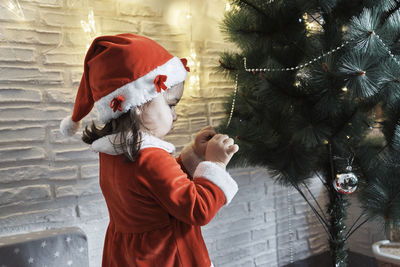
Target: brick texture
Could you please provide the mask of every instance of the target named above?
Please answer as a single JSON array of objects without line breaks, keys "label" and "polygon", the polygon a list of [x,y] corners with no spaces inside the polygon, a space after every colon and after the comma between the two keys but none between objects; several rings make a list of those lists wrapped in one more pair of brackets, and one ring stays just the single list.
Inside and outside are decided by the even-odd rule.
[{"label": "brick texture", "polygon": [[[231,45],[225,42],[218,29],[218,24],[223,16],[226,1],[200,0],[191,1],[192,17],[187,18],[189,2],[154,0],[145,1],[113,0],[98,1],[58,0],[19,1],[25,18],[19,17],[0,4],[0,236],[58,227],[75,226],[81,227],[88,236],[90,267],[100,267],[104,237],[108,221],[108,212],[98,184],[98,156],[80,141],[80,135],[65,139],[61,137],[58,128],[61,119],[71,113],[76,92],[82,73],[82,65],[87,47],[94,36],[127,32],[146,35],[156,40],[178,57],[189,57],[191,44],[196,49],[198,66],[193,67],[185,86],[184,98],[176,108],[179,119],[166,140],[175,143],[178,152],[191,140],[196,132],[206,125],[218,125],[224,116],[225,97],[233,91],[233,83],[215,71],[220,52],[230,49]],[[232,175],[239,185],[239,192],[228,207],[224,207],[208,225],[202,229],[210,255],[216,267],[279,266],[328,250],[326,235],[309,208],[295,191],[276,185],[263,168],[230,169]],[[372,240],[381,239],[380,232],[367,225],[363,226],[350,245],[357,251],[368,255]],[[85,33],[81,26],[83,22],[88,22],[88,13],[93,10],[96,33]],[[311,188],[324,207],[325,203],[324,191],[318,180],[312,181]],[[97,116],[94,112],[82,121],[85,125]],[[350,221],[358,216],[351,213]]]}]

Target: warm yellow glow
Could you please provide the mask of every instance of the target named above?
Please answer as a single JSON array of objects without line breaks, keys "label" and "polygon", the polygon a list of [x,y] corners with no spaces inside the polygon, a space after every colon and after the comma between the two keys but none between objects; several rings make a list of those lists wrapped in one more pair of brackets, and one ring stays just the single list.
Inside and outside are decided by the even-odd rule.
[{"label": "warm yellow glow", "polygon": [[187,14],[186,17],[188,19],[192,18],[191,17],[191,14]]},{"label": "warm yellow glow", "polygon": [[86,34],[87,36],[88,41],[86,45],[87,50],[90,46],[90,44],[92,41],[96,36],[97,35],[96,24],[95,22],[93,9],[90,9],[88,16],[88,21],[81,20],[81,27]]},{"label": "warm yellow glow", "polygon": [[193,60],[191,59],[193,58],[189,58],[188,61],[188,63],[187,63],[190,69],[192,69],[193,68],[195,64]]},{"label": "warm yellow glow", "polygon": [[96,33],[96,29],[95,25],[94,14],[93,10],[90,10],[88,17],[88,21],[91,28],[94,33]]},{"label": "warm yellow glow", "polygon": [[347,92],[348,90],[348,88],[347,87],[343,87],[342,90],[343,92]]},{"label": "warm yellow glow", "polygon": [[81,20],[81,26],[84,31],[84,32],[89,33],[91,32],[90,26],[85,22],[86,21]]},{"label": "warm yellow glow", "polygon": [[348,135],[345,137],[348,139],[350,139],[350,136]]},{"label": "warm yellow glow", "polygon": [[191,71],[194,71],[194,66],[198,64],[196,64],[196,59],[197,55],[195,50],[193,42],[192,44],[191,42],[190,49],[189,55],[190,55],[188,59],[188,65],[191,69]]},{"label": "warm yellow glow", "polygon": [[301,86],[300,85],[300,81],[296,81],[294,85],[297,87]]},{"label": "warm yellow glow", "polygon": [[328,144],[329,143],[328,140],[324,140],[323,142],[324,144]]},{"label": "warm yellow glow", "polygon": [[227,2],[225,6],[225,10],[226,12],[231,11],[239,11],[242,9],[237,5],[233,4],[233,5],[228,2]]},{"label": "warm yellow glow", "polygon": [[197,54],[193,43],[191,43],[190,50],[190,56],[193,61],[195,61],[197,56]]},{"label": "warm yellow glow", "polygon": [[19,18],[21,19],[25,19],[25,17],[22,9],[18,1],[19,0],[10,0],[6,1],[3,2],[7,2],[4,5],[7,9]]},{"label": "warm yellow glow", "polygon": [[196,73],[192,73],[190,74],[189,75],[188,81],[188,85],[187,87],[189,91],[193,92],[200,89],[200,78],[198,74]]},{"label": "warm yellow glow", "polygon": [[194,93],[194,92],[199,90],[200,88],[200,78],[199,76],[200,62],[197,58],[197,55],[194,42],[191,42],[190,45],[189,57],[187,58],[188,62],[188,67],[190,68],[190,72],[187,80],[188,84],[187,86],[188,90]]},{"label": "warm yellow glow", "polygon": [[315,21],[311,22],[306,22],[306,29],[312,31],[316,31],[320,29],[320,25],[316,22]]},{"label": "warm yellow glow", "polygon": [[94,17],[94,13],[93,10],[90,10],[88,16],[88,22],[81,20],[81,26],[84,31],[85,32],[89,33],[93,33],[96,34],[96,29]]},{"label": "warm yellow glow", "polygon": [[[315,32],[320,32],[324,30],[322,28],[323,20],[322,18],[315,18],[311,15],[310,14],[310,19],[307,13],[304,13],[302,17],[304,21],[306,28],[306,29],[308,32],[307,34]],[[308,35],[307,37],[309,37]],[[301,19],[300,20],[301,22]]]}]

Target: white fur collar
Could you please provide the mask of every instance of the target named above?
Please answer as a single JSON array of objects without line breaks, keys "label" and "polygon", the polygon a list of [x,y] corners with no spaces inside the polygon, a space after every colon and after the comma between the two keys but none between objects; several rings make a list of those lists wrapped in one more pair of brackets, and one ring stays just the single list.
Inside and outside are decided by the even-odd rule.
[{"label": "white fur collar", "polygon": [[[108,135],[98,139],[92,143],[91,148],[95,152],[100,152],[112,155],[116,155],[123,154],[122,149],[114,149],[113,143],[119,144],[118,140],[119,134],[111,134],[113,135]],[[144,132],[140,132],[142,133],[142,142],[140,148],[140,150],[151,147],[161,148],[171,154],[175,153],[175,146],[171,143],[165,141],[159,138]],[[129,133],[127,137],[128,139],[131,135]]]}]

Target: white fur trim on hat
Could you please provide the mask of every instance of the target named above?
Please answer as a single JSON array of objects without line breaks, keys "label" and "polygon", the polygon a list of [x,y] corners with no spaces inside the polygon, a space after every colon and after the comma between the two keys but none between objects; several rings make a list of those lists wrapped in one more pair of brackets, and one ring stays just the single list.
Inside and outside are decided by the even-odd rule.
[{"label": "white fur trim on hat", "polygon": [[73,136],[79,129],[81,125],[81,122],[74,122],[71,117],[72,116],[68,116],[63,119],[60,124],[60,131],[65,137],[69,136]]},{"label": "white fur trim on hat", "polygon": [[204,178],[211,181],[223,191],[225,195],[226,199],[226,205],[228,205],[236,194],[238,190],[238,186],[234,179],[230,175],[228,172],[216,164],[210,161],[202,161],[197,167],[194,173],[194,179],[199,178]]},{"label": "white fur trim on hat", "polygon": [[[99,120],[103,123],[107,123],[109,120],[117,118],[132,108],[132,107],[139,106],[155,98],[158,94],[154,82],[157,75],[166,75],[167,79],[164,84],[169,88],[185,80],[187,75],[187,71],[179,58],[174,57],[162,65],[149,72],[143,76],[117,89],[95,102],[94,105],[98,112]],[[122,111],[117,110],[115,113],[110,106],[111,101],[120,95],[124,96],[124,100],[121,105]]]}]

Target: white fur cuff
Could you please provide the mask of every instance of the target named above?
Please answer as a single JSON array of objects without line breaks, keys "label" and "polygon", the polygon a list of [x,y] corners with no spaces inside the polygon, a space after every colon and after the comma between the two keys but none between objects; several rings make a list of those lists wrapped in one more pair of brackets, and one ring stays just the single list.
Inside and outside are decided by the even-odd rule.
[{"label": "white fur cuff", "polygon": [[195,152],[193,148],[193,142],[185,146],[181,152],[181,159],[184,166],[187,171],[188,171],[189,175],[193,177],[193,175],[199,163],[203,161],[203,159],[198,156]]},{"label": "white fur cuff", "polygon": [[204,178],[211,181],[216,185],[224,192],[226,199],[226,205],[228,205],[236,194],[238,190],[238,186],[234,179],[230,175],[230,174],[219,166],[212,162],[208,161],[202,161],[197,167],[194,173],[194,178]]},{"label": "white fur cuff", "polygon": [[65,137],[69,136],[73,136],[78,130],[80,128],[81,122],[74,122],[71,117],[72,116],[68,116],[61,121],[60,126],[60,131]]}]

